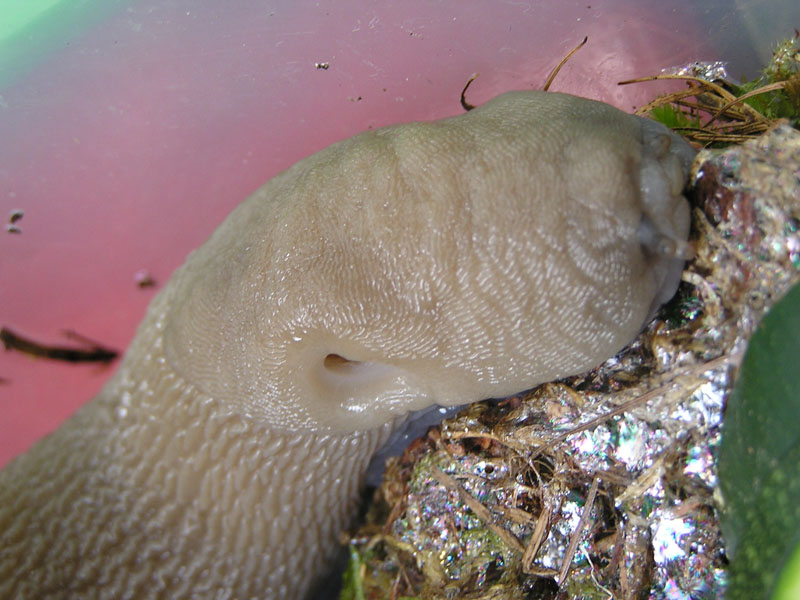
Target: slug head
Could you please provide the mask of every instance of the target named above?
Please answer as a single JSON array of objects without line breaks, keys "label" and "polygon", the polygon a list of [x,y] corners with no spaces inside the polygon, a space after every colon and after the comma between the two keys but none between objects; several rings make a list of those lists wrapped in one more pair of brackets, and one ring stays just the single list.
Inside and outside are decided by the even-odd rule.
[{"label": "slug head", "polygon": [[343,432],[373,428],[431,404],[456,405],[488,397],[501,397],[594,367],[628,343],[676,288],[688,226],[688,206],[680,193],[693,151],[665,129],[597,102],[556,93],[518,92],[502,95],[468,114],[431,123],[413,123],[365,133],[327,148],[278,175],[237,208],[174,276],[164,294],[171,294],[164,332],[166,358],[178,374],[202,392],[234,410],[291,431]]}]

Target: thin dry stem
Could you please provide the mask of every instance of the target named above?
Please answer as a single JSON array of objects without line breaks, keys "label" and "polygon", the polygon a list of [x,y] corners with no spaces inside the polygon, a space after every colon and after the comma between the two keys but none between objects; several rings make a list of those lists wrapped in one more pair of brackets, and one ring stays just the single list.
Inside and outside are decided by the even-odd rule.
[{"label": "thin dry stem", "polygon": [[573,532],[566,552],[563,560],[561,569],[558,578],[559,585],[563,584],[569,573],[573,557],[582,533],[586,526],[599,487],[600,477],[594,476],[589,492],[587,496],[585,505],[578,524],[576,528]]}]

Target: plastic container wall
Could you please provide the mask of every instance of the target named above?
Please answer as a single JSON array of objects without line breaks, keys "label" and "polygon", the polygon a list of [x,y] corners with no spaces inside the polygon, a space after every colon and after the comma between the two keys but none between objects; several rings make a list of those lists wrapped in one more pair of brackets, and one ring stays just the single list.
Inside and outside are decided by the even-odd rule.
[{"label": "plastic container wall", "polygon": [[[160,284],[242,199],[279,171],[331,142],[386,124],[459,114],[459,92],[472,73],[481,72],[468,97],[476,105],[506,90],[540,88],[550,69],[586,35],[590,42],[564,67],[551,89],[604,100],[628,111],[655,95],[659,84],[619,87],[616,82],[696,60],[731,59],[731,74],[752,73],[777,39],[789,36],[800,22],[797,2],[692,2],[688,0],[478,1],[332,2],[182,0],[68,3],[43,0],[26,4],[28,13],[12,13],[15,1],[0,9],[0,216],[22,208],[21,233],[0,234],[0,324],[46,343],[64,343],[60,331],[67,328],[117,349],[125,349],[156,288],[139,288],[133,278],[144,269]],[[54,428],[96,393],[115,367],[66,364],[0,352],[0,466]]]}]

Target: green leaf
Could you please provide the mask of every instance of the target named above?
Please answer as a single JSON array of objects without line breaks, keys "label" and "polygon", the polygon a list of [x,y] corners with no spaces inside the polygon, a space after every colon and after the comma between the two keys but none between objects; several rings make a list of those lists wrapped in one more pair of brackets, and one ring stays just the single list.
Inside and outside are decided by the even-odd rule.
[{"label": "green leaf", "polygon": [[728,598],[767,598],[774,589],[781,570],[800,541],[800,286],[795,286],[765,317],[752,338],[743,362],[739,378],[727,405],[719,462],[719,477],[725,505],[722,523],[730,559]]},{"label": "green leaf", "polygon": [[339,600],[365,600],[363,585],[360,574],[362,562],[361,557],[357,549],[352,544],[348,545],[350,557],[347,569],[343,575],[342,590],[341,589]]},{"label": "green leaf", "polygon": [[800,596],[800,545],[795,546],[791,556],[785,565],[780,575],[776,589],[773,595],[773,600],[797,600]]},{"label": "green leaf", "polygon": [[678,107],[670,104],[655,107],[649,111],[650,117],[671,129],[692,128],[700,128],[700,120],[696,117],[689,116]]}]

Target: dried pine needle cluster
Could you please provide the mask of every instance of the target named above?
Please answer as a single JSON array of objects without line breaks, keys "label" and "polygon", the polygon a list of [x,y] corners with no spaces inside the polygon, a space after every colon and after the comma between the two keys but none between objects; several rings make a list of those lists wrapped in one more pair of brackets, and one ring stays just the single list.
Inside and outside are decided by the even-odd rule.
[{"label": "dried pine needle cluster", "polygon": [[715,146],[742,143],[769,131],[779,123],[787,121],[796,129],[800,121],[800,35],[779,43],[769,63],[764,69],[760,77],[750,82],[736,83],[729,79],[719,63],[697,63],[676,69],[669,73],[623,81],[620,85],[658,80],[681,80],[687,83],[687,89],[660,96],[638,110],[637,114],[650,116],[678,132],[689,140],[703,146]]}]

